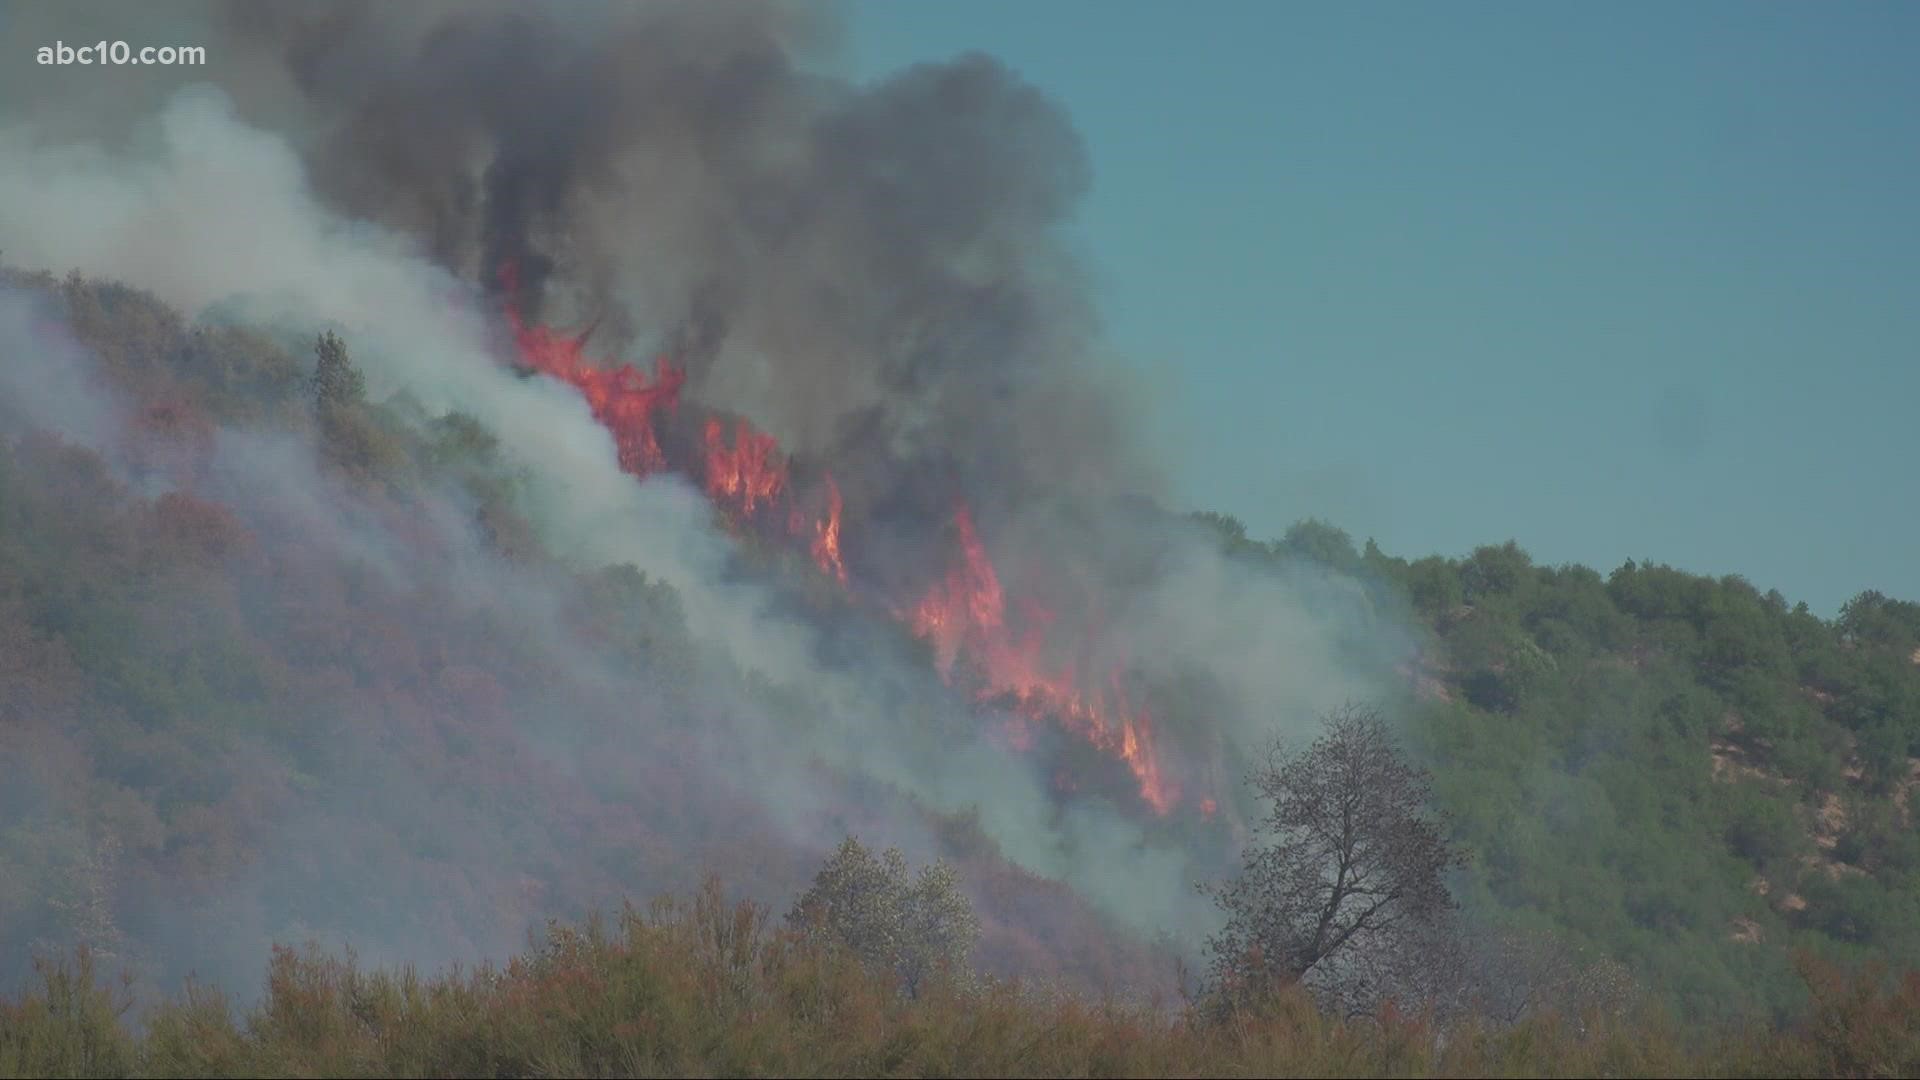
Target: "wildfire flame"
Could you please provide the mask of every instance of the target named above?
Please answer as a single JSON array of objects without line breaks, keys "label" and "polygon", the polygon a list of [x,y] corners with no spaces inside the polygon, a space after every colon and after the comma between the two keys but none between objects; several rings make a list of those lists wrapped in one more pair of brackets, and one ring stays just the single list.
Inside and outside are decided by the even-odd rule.
[{"label": "wildfire flame", "polygon": [[[529,368],[577,387],[588,401],[595,418],[614,435],[621,469],[639,477],[666,470],[667,462],[655,432],[655,415],[676,408],[686,374],[664,356],[657,357],[652,381],[629,363],[606,369],[591,364],[585,354],[586,335],[563,336],[542,325],[528,326],[510,304],[506,312],[522,362]],[[515,286],[510,268],[501,274],[510,294]]]},{"label": "wildfire flame", "polygon": [[744,420],[737,421],[732,449],[727,448],[720,419],[708,419],[704,429],[706,491],[717,503],[737,505],[748,515],[753,515],[758,504],[770,505],[786,484],[786,472],[779,460],[776,441],[770,436],[757,432]]},{"label": "wildfire flame", "polygon": [[826,479],[828,506],[826,515],[815,527],[815,537],[810,547],[810,552],[816,564],[835,577],[844,588],[848,583],[848,576],[840,550],[840,523],[843,506],[842,496],[832,477],[828,475]]},{"label": "wildfire flame", "polygon": [[[1018,748],[1031,745],[1026,725],[1051,720],[1125,764],[1136,780],[1142,799],[1158,814],[1170,813],[1180,790],[1161,770],[1149,711],[1130,702],[1118,666],[1088,686],[1084,662],[1049,663],[1047,632],[1054,614],[1035,602],[1023,605],[1018,629],[1009,622],[1001,580],[964,504],[953,515],[958,550],[949,569],[904,616],[912,633],[932,644],[938,673],[951,684],[962,661],[978,681],[977,700],[1011,702],[1015,725],[1008,733]],[[656,424],[676,412],[687,373],[665,356],[657,358],[651,379],[630,364],[595,364],[586,354],[587,334],[567,336],[540,325],[528,325],[509,302],[506,315],[523,366],[576,387],[589,402],[594,417],[614,435],[621,469],[639,478],[672,469],[703,478],[706,494],[737,527],[779,521],[791,538],[807,540],[811,561],[845,588],[850,580],[841,549],[843,498],[830,473],[824,477],[825,508],[815,516],[800,505],[776,439],[736,419],[730,444],[721,418],[709,417],[702,428],[700,463],[670,461]],[[510,298],[517,284],[510,266],[500,276]]]},{"label": "wildfire flame", "polygon": [[[1142,798],[1159,813],[1168,813],[1178,799],[1178,789],[1163,773],[1152,742],[1152,720],[1146,709],[1131,706],[1118,667],[1110,671],[1102,687],[1084,690],[1079,666],[1071,662],[1050,671],[1046,661],[1046,630],[1054,614],[1036,603],[1028,605],[1022,628],[1016,631],[1007,619],[1004,589],[964,504],[953,515],[960,555],[942,580],[933,585],[911,614],[912,631],[933,645],[938,671],[951,682],[958,659],[965,657],[985,683],[976,694],[983,699],[1011,698],[1016,715],[1030,722],[1050,718],[1124,762],[1137,780]],[[1025,731],[1015,731],[1016,742],[1025,741]]]}]

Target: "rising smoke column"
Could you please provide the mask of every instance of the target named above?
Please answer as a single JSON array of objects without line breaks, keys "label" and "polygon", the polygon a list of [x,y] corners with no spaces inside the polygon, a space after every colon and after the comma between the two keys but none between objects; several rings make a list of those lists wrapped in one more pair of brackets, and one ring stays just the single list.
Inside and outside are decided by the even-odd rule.
[{"label": "rising smoke column", "polygon": [[[405,390],[431,409],[470,409],[533,467],[535,508],[570,560],[633,563],[684,590],[689,620],[757,668],[818,693],[846,720],[847,738],[820,751],[947,811],[977,805],[990,835],[1017,861],[1071,882],[1147,927],[1182,922],[1192,909],[1185,862],[1099,798],[1055,799],[988,750],[926,758],[889,713],[821,674],[807,629],[770,616],[761,590],[722,573],[727,548],[703,529],[709,496],[741,471],[694,469],[692,486],[618,476],[615,445],[573,385],[510,377],[490,363],[511,352],[512,324],[592,327],[595,353],[609,357],[672,356],[697,440],[710,413],[724,420],[714,444],[758,467],[762,435],[812,467],[789,475],[821,507],[809,547],[835,550],[910,614],[954,566],[960,505],[1013,606],[1000,609],[1012,643],[1027,641],[1025,601],[1054,576],[1103,600],[1051,605],[1079,683],[1102,687],[1116,649],[1078,645],[1101,627],[1168,670],[1195,658],[1246,679],[1232,699],[1262,724],[1350,691],[1307,670],[1328,654],[1325,630],[1282,588],[1258,588],[1199,545],[1183,546],[1177,583],[1136,598],[1100,595],[1114,530],[1064,524],[1039,543],[1021,542],[1052,502],[1151,486],[1109,383],[1093,374],[1092,319],[1054,232],[1087,179],[1085,157],[1057,110],[986,57],[926,66],[868,88],[807,74],[814,21],[775,7],[553,8],[520,12],[408,7],[233,10],[234,66],[213,71],[251,127],[194,91],[167,101],[162,160],[88,147],[55,151],[58,123],[13,142],[0,158],[0,219],[10,258],[130,279],[192,312],[240,296],[238,311],[272,326],[343,328],[379,395]],[[577,163],[494,198],[526,154],[498,144],[537,137],[538,102],[614,94],[560,124]],[[785,778],[803,748],[716,727],[714,737],[786,821],[808,791]],[[526,297],[509,299],[489,262],[508,251],[533,268]],[[490,77],[464,85],[452,62],[464,49]],[[527,132],[512,101],[481,108],[453,91],[525,101]],[[155,97],[121,102],[140,119],[157,112]],[[568,60],[521,64],[524,45]],[[383,221],[405,241],[359,223]],[[336,214],[310,205],[316,188]]]},{"label": "rising smoke column", "polygon": [[502,264],[519,266],[518,314],[530,321],[600,322],[599,341],[612,349],[641,338],[687,364],[691,396],[755,420],[787,450],[832,468],[850,517],[880,516],[907,532],[903,555],[911,559],[946,520],[952,495],[1013,504],[1063,490],[1095,498],[1151,485],[1112,381],[1092,375],[1095,322],[1059,230],[1090,181],[1081,141],[1055,106],[992,59],[977,55],[915,68],[869,87],[818,74],[832,28],[817,9],[765,4],[667,4],[451,10],[239,4],[229,26],[242,48],[278,66],[304,114],[306,157],[322,194],[348,213],[405,230],[455,273],[493,288]]},{"label": "rising smoke column", "polygon": [[[581,389],[618,441],[624,468],[643,477],[669,466],[657,427],[685,395],[737,418],[708,418],[699,430],[695,474],[710,495],[746,518],[781,500],[808,507],[784,515],[823,568],[845,580],[844,534],[876,589],[916,610],[908,621],[925,637],[940,606],[970,613],[978,603],[942,590],[956,565],[986,560],[980,532],[1047,499],[1101,500],[1148,484],[1111,380],[1092,374],[1094,320],[1057,232],[1090,180],[1085,151],[1063,114],[987,56],[915,68],[868,88],[815,74],[824,27],[814,10],[771,5],[461,10],[428,17],[369,8],[319,14],[306,7],[243,5],[232,10],[236,36],[281,64],[314,116],[307,160],[323,192],[349,212],[408,230],[449,269],[498,291],[523,357]],[[1151,718],[1128,701],[1113,663],[1090,664],[1077,643],[1103,631],[1043,603],[972,619],[955,641],[979,670],[982,698],[1010,696],[1020,714],[1055,717],[1128,762],[1148,803],[1165,812],[1177,798],[1152,745]],[[556,301],[593,323],[603,343],[643,335],[669,354],[651,373],[629,364],[583,365],[583,340],[550,332],[541,321]],[[818,466],[804,491],[784,467],[786,453]]]},{"label": "rising smoke column", "polygon": [[[1150,714],[1130,701],[1118,661],[1102,677],[1085,656],[1057,659],[1058,644],[1048,641],[1054,611],[1029,597],[1012,619],[999,575],[974,526],[970,509],[962,502],[954,515],[955,542],[949,569],[909,608],[882,600],[888,610],[931,646],[940,677],[952,683],[957,662],[965,658],[980,701],[1003,700],[1012,708],[1011,741],[1024,750],[1032,745],[1028,722],[1056,723],[1126,763],[1145,802],[1161,815],[1171,811],[1180,788],[1163,773]],[[577,387],[614,440],[622,470],[640,479],[672,469],[704,477],[704,492],[736,527],[783,522],[787,540],[803,543],[816,565],[845,589],[851,583],[840,546],[842,503],[831,473],[825,475],[825,508],[810,512],[794,496],[788,465],[775,440],[736,419],[730,444],[721,418],[707,416],[691,452],[700,460],[667,453],[665,446],[688,444],[668,436],[669,421],[679,412],[684,373],[669,356],[657,357],[651,376],[630,363],[592,362],[586,351],[586,335],[569,335],[523,321],[514,302],[518,266],[509,262],[501,277],[508,285],[507,314],[521,367]]]}]

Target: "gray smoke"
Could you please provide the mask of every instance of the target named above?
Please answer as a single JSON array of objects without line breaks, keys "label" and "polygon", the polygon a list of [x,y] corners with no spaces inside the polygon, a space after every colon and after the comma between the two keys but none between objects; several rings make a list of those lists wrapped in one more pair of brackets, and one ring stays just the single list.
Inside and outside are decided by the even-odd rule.
[{"label": "gray smoke", "polygon": [[[1171,770],[1204,758],[1226,786],[1238,781],[1231,751],[1365,688],[1366,668],[1343,659],[1336,638],[1386,636],[1327,614],[1353,605],[1222,562],[1214,549],[1178,529],[1142,529],[1144,551],[1122,550],[1131,517],[1056,511],[1056,505],[1157,489],[1122,388],[1101,371],[1096,321],[1059,231],[1090,179],[1086,154],[1060,110],[989,57],[970,56],[861,87],[825,74],[834,28],[812,8],[718,3],[626,5],[151,5],[107,36],[207,44],[209,85],[162,87],[160,72],[113,73],[117,99],[66,76],[0,83],[0,245],[10,262],[126,280],[185,312],[267,328],[294,341],[327,327],[345,335],[377,401],[404,393],[431,416],[457,409],[480,419],[529,477],[526,508],[554,553],[584,568],[629,563],[679,589],[692,633],[835,719],[794,746],[777,717],[749,715],[715,685],[704,760],[808,847],[834,839],[836,802],[809,772],[809,757],[898,789],[943,813],[977,808],[982,827],[1019,865],[1070,883],[1137,927],[1192,935],[1208,916],[1192,896],[1188,857],[1132,812],[1092,794],[1063,809],[1049,778],[984,739],[956,748],[926,727],[990,726],[949,699],[928,700],[925,673],[863,651],[857,664],[825,664],[819,629],[728,569],[732,548],[697,491],[667,476],[637,483],[619,470],[611,441],[570,387],[513,376],[501,362],[499,264],[520,266],[522,311],[566,325],[597,324],[596,348],[620,355],[671,347],[693,366],[692,397],[750,417],[802,457],[831,467],[847,497],[848,551],[878,577],[924,585],[956,496],[973,503],[1014,593],[1074,582],[1100,663],[1134,659],[1154,676],[1204,670],[1224,686],[1214,745],[1172,746]],[[27,40],[92,40],[118,8],[24,8],[12,28]],[[240,453],[232,464],[269,469],[292,512],[311,477],[276,456]],[[498,591],[512,573],[470,551],[470,592]],[[1,387],[10,400],[71,398],[39,384]],[[512,611],[539,611],[536,588],[519,581]],[[328,543],[368,545],[378,531],[356,529]],[[573,690],[600,676],[574,671]]]},{"label": "gray smoke", "polygon": [[870,87],[822,74],[833,29],[822,8],[765,4],[523,5],[430,11],[407,5],[332,6],[244,4],[229,9],[227,30],[251,73],[277,57],[285,85],[235,88],[243,115],[299,114],[302,152],[321,197],[338,210],[403,231],[458,277],[494,287],[503,264],[519,267],[523,312],[596,325],[605,345],[673,348],[692,366],[694,396],[753,418],[797,454],[835,468],[853,516],[937,522],[955,494],[1020,502],[1047,491],[1097,496],[1151,485],[1114,380],[1092,377],[1095,325],[1082,283],[1058,233],[1091,179],[1084,147],[1058,108],[992,58],[977,55],[916,67]]},{"label": "gray smoke", "polygon": [[[1157,867],[1179,857],[1147,851],[1140,826],[1105,807],[1057,821],[1045,777],[985,741],[954,749],[943,734],[981,724],[947,695],[931,701],[928,674],[894,669],[877,653],[852,672],[821,665],[814,628],[776,609],[769,592],[726,571],[729,549],[701,495],[671,476],[638,483],[618,469],[611,440],[570,387],[516,377],[496,361],[490,315],[462,285],[381,230],[354,226],[314,205],[298,160],[280,139],[237,122],[224,94],[196,87],[166,102],[125,155],[86,142],[46,144],[32,127],[0,128],[0,225],[12,260],[132,281],[187,312],[273,329],[295,343],[328,326],[347,336],[376,400],[406,393],[432,416],[452,409],[472,414],[500,436],[503,450],[529,474],[528,507],[554,552],[580,566],[631,564],[680,591],[690,629],[752,671],[805,697],[812,713],[837,719],[798,742],[782,716],[738,712],[726,686],[710,686],[709,703],[730,721],[704,728],[715,783],[745,789],[801,847],[823,848],[845,823],[809,765],[814,758],[900,789],[943,813],[978,808],[982,825],[1012,859],[1047,876],[1074,881],[1121,858],[1150,858]],[[315,494],[315,480],[284,455],[256,451],[231,456],[236,475],[260,477],[248,491],[272,491],[284,529],[365,566],[385,568],[384,542],[359,529],[335,533],[345,514],[336,503]],[[1183,875],[1158,874],[1150,891],[1134,884],[1104,897],[1110,911],[1142,926],[1188,925],[1194,906]],[[8,399],[30,409],[67,400],[83,368],[37,351],[44,363],[11,367]],[[505,571],[484,561],[460,593],[512,596]],[[104,440],[99,408],[77,394],[68,428]],[[931,845],[903,823],[896,839],[922,851]],[[403,798],[378,783],[355,799]],[[516,599],[505,606],[523,620],[540,606]],[[8,348],[29,356],[31,341],[14,340]],[[556,702],[553,717],[579,705],[573,700]],[[382,575],[408,579],[404,567]]]}]

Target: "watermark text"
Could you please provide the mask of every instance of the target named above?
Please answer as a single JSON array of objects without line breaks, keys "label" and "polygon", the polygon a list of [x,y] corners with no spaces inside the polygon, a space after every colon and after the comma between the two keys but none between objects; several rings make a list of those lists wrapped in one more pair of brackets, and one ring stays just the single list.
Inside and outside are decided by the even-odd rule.
[{"label": "watermark text", "polygon": [[206,64],[206,48],[199,46],[151,46],[135,47],[124,41],[103,41],[77,47],[58,40],[52,45],[41,45],[37,51],[37,62],[42,65],[126,65],[197,66]]}]

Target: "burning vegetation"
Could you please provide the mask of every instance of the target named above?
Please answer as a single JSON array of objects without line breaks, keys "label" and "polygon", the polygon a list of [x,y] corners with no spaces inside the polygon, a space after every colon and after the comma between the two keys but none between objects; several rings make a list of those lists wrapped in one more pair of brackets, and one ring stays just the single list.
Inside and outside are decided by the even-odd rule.
[{"label": "burning vegetation", "polygon": [[[1134,778],[1140,800],[1157,815],[1170,814],[1180,802],[1181,788],[1164,771],[1150,713],[1126,691],[1124,663],[1099,666],[1092,654],[1093,633],[1078,641],[1058,641],[1056,612],[1032,599],[1010,614],[1002,582],[964,497],[956,496],[946,571],[910,598],[880,597],[881,606],[931,649],[940,677],[950,685],[964,684],[980,704],[1005,706],[1005,740],[1016,749],[1031,750],[1035,725],[1053,725],[1119,761]],[[519,273],[510,262],[500,271],[507,317],[521,369],[568,383],[584,395],[596,420],[613,436],[622,470],[638,478],[674,471],[696,480],[730,527],[804,547],[818,570],[847,590],[854,588],[842,547],[844,499],[830,470],[804,489],[791,476],[792,463],[773,437],[743,418],[704,417],[697,440],[683,437],[681,407],[687,369],[666,354],[656,357],[651,377],[632,364],[595,359],[586,354],[589,331],[572,335],[527,320],[518,309]],[[1209,816],[1214,802],[1206,798],[1196,805]]]}]

